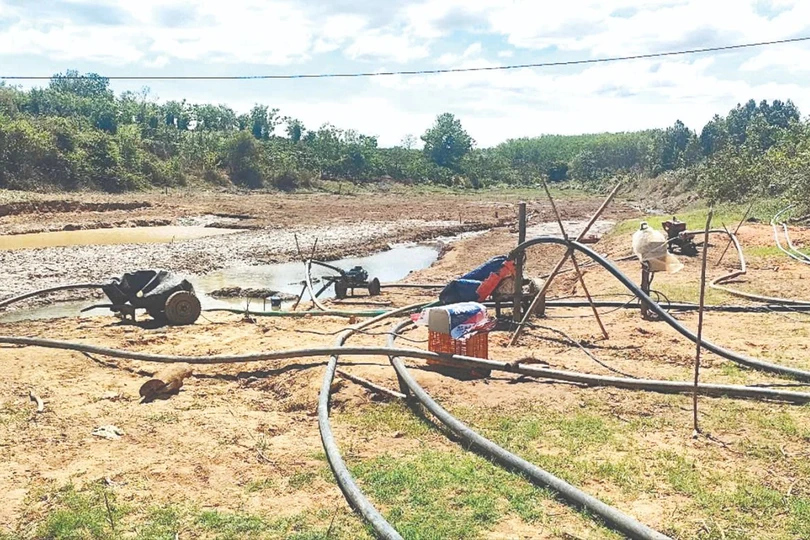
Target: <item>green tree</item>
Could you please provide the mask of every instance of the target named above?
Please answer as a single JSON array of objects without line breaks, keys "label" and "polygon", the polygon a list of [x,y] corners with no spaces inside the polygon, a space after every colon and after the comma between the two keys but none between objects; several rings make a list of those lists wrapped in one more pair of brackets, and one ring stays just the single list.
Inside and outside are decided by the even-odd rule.
[{"label": "green tree", "polygon": [[462,127],[461,122],[450,113],[444,113],[438,116],[433,126],[426,131],[421,138],[424,142],[424,154],[436,164],[442,167],[457,170],[460,161],[472,148],[474,144],[473,140]]},{"label": "green tree", "polygon": [[225,145],[223,162],[233,182],[239,185],[253,189],[263,187],[266,173],[266,158],[261,145],[252,134],[246,131],[239,131],[229,138]]}]

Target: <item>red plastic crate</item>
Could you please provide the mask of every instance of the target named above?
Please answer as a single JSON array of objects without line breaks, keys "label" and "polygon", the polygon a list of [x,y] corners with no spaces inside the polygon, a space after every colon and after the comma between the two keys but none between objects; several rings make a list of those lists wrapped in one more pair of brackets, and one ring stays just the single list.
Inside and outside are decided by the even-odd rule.
[{"label": "red plastic crate", "polygon": [[458,340],[454,339],[448,334],[433,331],[429,331],[429,340],[428,347],[430,351],[439,353],[452,354],[473,357],[477,358],[488,359],[488,332],[478,333],[467,339]]}]

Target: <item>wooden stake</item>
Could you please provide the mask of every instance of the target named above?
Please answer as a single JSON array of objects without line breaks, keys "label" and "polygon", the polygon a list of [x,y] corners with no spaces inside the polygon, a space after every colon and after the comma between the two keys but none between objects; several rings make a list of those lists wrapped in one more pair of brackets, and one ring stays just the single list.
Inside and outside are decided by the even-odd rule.
[{"label": "wooden stake", "polygon": [[[651,281],[651,275],[647,262],[642,263],[641,288],[643,292],[649,296],[650,295]],[[649,309],[649,305],[646,301],[641,301],[640,312],[643,320],[650,320]]]},{"label": "wooden stake", "polygon": [[[515,263],[515,275],[513,305],[513,321],[520,322],[522,315],[523,285],[523,265],[526,254],[522,254]],[[518,246],[526,241],[526,202],[520,202],[518,206],[519,210],[518,225]]]},{"label": "wooden stake", "polygon": [[296,246],[299,258],[300,258],[302,262],[305,262],[303,258],[303,254],[300,247],[299,241],[296,233],[295,232],[294,237]]},{"label": "wooden stake", "polygon": [[704,240],[701,269],[700,290],[698,317],[698,324],[694,378],[693,401],[693,437],[697,437],[700,432],[698,418],[698,388],[700,363],[702,344],[702,337],[706,281],[706,272],[709,244],[709,232],[713,215],[713,208],[710,208],[707,218],[704,235]]},{"label": "wooden stake", "polygon": [[584,277],[577,262],[575,255],[571,252],[571,260],[578,277],[584,293],[587,298],[594,315],[603,335],[604,339],[609,339],[609,336],[607,332],[591,296],[584,281]]},{"label": "wooden stake", "polygon": [[[748,217],[754,205],[753,201],[746,211],[743,217],[740,221],[735,229],[734,233],[735,237],[737,233],[742,225]],[[724,257],[731,245],[732,245],[733,241],[729,238],[728,242],[719,259],[716,265],[717,267],[721,264]]]},{"label": "wooden stake", "polygon": [[[568,250],[579,281],[588,300],[593,312],[602,332],[604,338],[608,339],[609,337],[599,315],[597,310],[589,293],[582,274],[573,251]],[[561,217],[557,209],[552,196],[545,181],[543,181],[543,186],[551,205],[559,226],[562,236],[567,242],[569,239],[562,222]]]},{"label": "wooden stake", "polygon": [[[510,341],[508,346],[513,346],[519,338],[529,318],[536,310],[538,305],[545,297],[545,295],[557,273],[561,270],[571,252],[570,248],[556,265],[538,293],[534,298],[529,308],[523,316]],[[615,196],[623,183],[619,182],[592,217],[577,237],[576,241],[579,242],[584,237]]]}]

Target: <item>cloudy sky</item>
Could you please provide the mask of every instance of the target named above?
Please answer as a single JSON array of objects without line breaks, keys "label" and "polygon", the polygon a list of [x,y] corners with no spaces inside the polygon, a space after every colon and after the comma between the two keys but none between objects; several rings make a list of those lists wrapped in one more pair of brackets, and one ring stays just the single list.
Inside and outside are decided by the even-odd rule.
[{"label": "cloudy sky", "polygon": [[[238,75],[429,69],[559,61],[627,55],[773,40],[810,35],[810,3],[806,0],[645,0],[638,0],[542,2],[538,0],[111,0],[0,0],[0,75],[48,75],[70,69],[107,75]],[[268,104],[314,128],[326,122],[378,136],[382,145],[397,145],[406,134],[421,135],[439,112],[454,112],[481,147],[493,145],[508,138],[553,133],[618,131],[667,126],[679,119],[697,130],[712,116],[749,99],[793,99],[804,113],[810,113],[810,46],[809,42],[728,53],[570,67],[442,75],[381,77],[353,80],[130,82],[113,82],[117,92],[149,86],[155,98],[224,103],[243,113],[257,102]]]}]

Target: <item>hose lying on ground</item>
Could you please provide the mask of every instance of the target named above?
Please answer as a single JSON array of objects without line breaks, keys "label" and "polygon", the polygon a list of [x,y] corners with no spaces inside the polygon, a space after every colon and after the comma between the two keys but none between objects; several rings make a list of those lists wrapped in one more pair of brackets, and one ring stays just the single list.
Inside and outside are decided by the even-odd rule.
[{"label": "hose lying on ground", "polygon": [[[679,333],[694,343],[698,341],[697,336],[678,321],[658,304],[651,299],[646,293],[611,262],[583,244],[555,237],[547,236],[529,240],[520,245],[509,254],[509,259],[514,259],[519,256],[527,249],[535,245],[556,244],[581,252],[597,262],[640,299],[642,303],[648,304],[648,308]],[[747,367],[798,379],[806,382],[810,380],[810,372],[803,370],[770,363],[731,351],[706,340],[702,340],[702,346],[721,357]]]},{"label": "hose lying on ground", "polygon": [[357,485],[343,460],[339,449],[334,439],[329,419],[329,409],[332,385],[338,361],[338,354],[344,354],[343,345],[348,338],[358,330],[366,328],[382,320],[397,314],[406,314],[426,306],[421,303],[404,307],[379,316],[347,330],[339,335],[336,340],[336,349],[329,353],[329,360],[324,376],[319,396],[317,409],[319,430],[328,462],[339,486],[345,497],[355,511],[359,512],[362,516],[374,529],[378,537],[388,540],[403,540],[400,535],[368,500]]},{"label": "hose lying on ground", "polygon": [[[477,365],[484,368],[593,386],[610,386],[634,390],[644,390],[665,393],[692,393],[692,383],[599,376],[475,358],[458,355],[451,356],[418,349],[405,348],[393,349],[386,347],[327,347],[266,352],[238,355],[187,356],[173,355],[163,355],[115,349],[80,343],[39,338],[0,336],[0,343],[67,350],[130,360],[160,363],[176,363],[181,362],[198,365],[205,365],[283,360],[317,356],[347,355],[389,356],[394,355],[428,360],[454,362]],[[699,394],[706,396],[763,399],[799,403],[810,402],[810,393],[785,392],[765,388],[716,384],[701,384],[698,388]],[[364,328],[403,311],[397,310],[365,322],[359,328]]]},{"label": "hose lying on ground", "polygon": [[[782,222],[777,222],[779,217],[790,210],[793,206],[789,206],[777,213],[772,219],[770,223],[774,232],[774,237],[777,247],[783,252],[793,259],[804,264],[810,264],[810,256],[807,255],[795,248],[791,241],[787,225]],[[782,228],[788,245],[788,249],[785,249],[782,245],[779,239],[779,227]]]},{"label": "hose lying on ground", "polygon": [[810,305],[810,301],[799,300],[775,297],[771,297],[744,292],[724,285],[723,284],[735,278],[747,274],[747,269],[746,262],[743,251],[736,235],[726,230],[713,230],[709,233],[728,235],[734,246],[740,262],[740,269],[714,279],[709,284],[710,288],[725,292],[731,295],[761,302],[768,302],[785,305]]},{"label": "hose lying on ground", "polygon": [[202,311],[206,312],[224,312],[238,314],[245,314],[253,316],[268,317],[296,317],[301,318],[311,316],[338,316],[349,317],[353,316],[360,317],[375,317],[389,312],[382,310],[352,311],[345,310],[311,311],[251,311],[243,309],[233,308],[210,308]]},{"label": "hose lying on ground", "polygon": [[[421,404],[453,432],[460,437],[465,444],[475,448],[487,457],[510,469],[524,474],[534,483],[551,489],[576,507],[598,516],[610,527],[634,539],[649,540],[666,540],[668,537],[650,528],[615,508],[606,504],[546,471],[508,451],[482,436],[454,417],[433,400],[410,375],[399,356],[391,356],[390,361],[397,373],[402,390],[415,396]],[[395,327],[388,341],[389,347],[393,348],[397,333],[412,321],[406,321]]]},{"label": "hose lying on ground", "polygon": [[14,303],[22,301],[26,299],[50,293],[69,290],[90,289],[99,289],[104,285],[98,284],[82,283],[84,284],[74,284],[58,286],[34,291],[6,299],[7,300],[0,301],[0,308],[3,308]]}]

